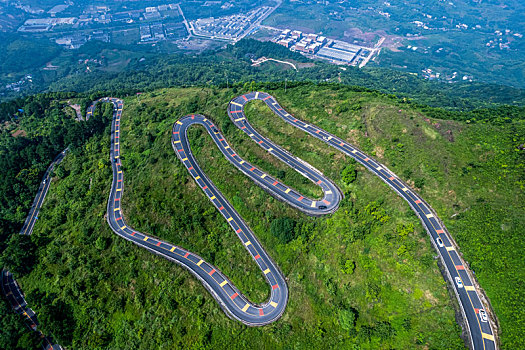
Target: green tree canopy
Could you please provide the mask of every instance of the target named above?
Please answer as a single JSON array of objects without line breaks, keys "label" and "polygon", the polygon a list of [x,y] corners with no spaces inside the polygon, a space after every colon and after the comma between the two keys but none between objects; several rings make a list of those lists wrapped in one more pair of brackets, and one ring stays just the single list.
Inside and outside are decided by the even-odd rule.
[{"label": "green tree canopy", "polygon": [[272,221],[271,226],[271,233],[281,241],[281,242],[286,243],[290,242],[294,237],[294,230],[296,222],[292,219],[287,217],[281,217]]},{"label": "green tree canopy", "polygon": [[354,182],[357,178],[356,161],[352,159],[352,161],[345,167],[341,173],[341,177],[344,183],[348,185]]},{"label": "green tree canopy", "polygon": [[339,312],[339,323],[343,329],[347,330],[348,331],[354,328],[356,323],[357,317],[356,311],[352,308],[349,308],[345,309],[340,309]]},{"label": "green tree canopy", "polygon": [[3,266],[14,274],[15,276],[20,277],[27,274],[32,271],[33,268],[36,261],[36,246],[31,239],[31,237],[26,235],[14,234],[11,237],[5,249],[0,257],[0,266]]}]

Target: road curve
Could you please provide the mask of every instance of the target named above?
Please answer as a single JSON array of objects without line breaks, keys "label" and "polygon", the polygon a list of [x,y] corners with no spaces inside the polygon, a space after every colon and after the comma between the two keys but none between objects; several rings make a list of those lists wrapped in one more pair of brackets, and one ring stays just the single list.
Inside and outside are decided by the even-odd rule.
[{"label": "road curve", "polygon": [[107,208],[107,220],[112,230],[118,235],[136,244],[185,267],[198,278],[220,304],[229,316],[251,326],[261,326],[277,320],[283,314],[288,298],[288,290],[284,277],[276,265],[266,253],[252,232],[233,208],[200,169],[190,150],[186,135],[187,126],[197,123],[204,125],[217,143],[223,137],[213,131],[214,125],[204,117],[196,115],[179,120],[173,127],[173,144],[177,154],[206,193],[228,222],[263,272],[271,288],[271,295],[268,301],[259,305],[250,302],[219,269],[206,262],[196,254],[133,229],[127,226],[123,217],[121,202],[124,186],[120,158],[120,121],[122,110],[122,100],[112,99],[115,109],[112,125],[110,157],[113,169],[113,180]]},{"label": "road curve", "polygon": [[15,312],[25,317],[25,323],[29,329],[38,333],[38,335],[42,340],[42,346],[44,350],[59,350],[63,348],[59,345],[54,343],[52,338],[44,335],[41,331],[37,329],[39,325],[36,314],[28,306],[24,296],[18,284],[11,273],[5,269],[1,271],[2,275],[0,283],[4,295]]},{"label": "road curve", "polygon": [[204,126],[220,150],[230,162],[260,186],[277,198],[310,215],[324,215],[336,210],[342,196],[337,187],[319,171],[281,148],[259,134],[248,122],[243,108],[250,100],[262,100],[278,116],[288,123],[323,141],[328,145],[353,158],[386,183],[407,202],[420,219],[439,255],[460,305],[474,349],[496,349],[496,344],[490,322],[481,315],[486,314],[477,289],[448,232],[431,207],[415,192],[386,167],[347,142],[317,127],[298,120],[284,110],[271,95],[261,92],[253,92],[232,99],[228,107],[228,114],[233,123],[264,149],[284,162],[321,187],[324,194],[320,200],[305,197],[241,158],[228,144],[213,122],[201,115],[196,114],[183,117],[174,124],[172,130],[172,145],[176,154],[199,186],[225,218],[264,275],[271,288],[271,295],[268,301],[260,305],[251,303],[217,268],[206,262],[199,256],[184,249],[132,229],[126,225],[122,214],[123,176],[120,160],[120,121],[123,104],[121,100],[113,98],[104,100],[114,103],[114,112],[112,126],[110,155],[113,171],[113,181],[108,203],[108,224],[117,235],[185,267],[199,279],[221,305],[228,315],[248,325],[259,326],[273,322],[281,316],[287,303],[288,291],[283,275],[265,251],[251,230],[220,192],[201,170],[192,154],[187,136],[187,129],[195,123]]}]

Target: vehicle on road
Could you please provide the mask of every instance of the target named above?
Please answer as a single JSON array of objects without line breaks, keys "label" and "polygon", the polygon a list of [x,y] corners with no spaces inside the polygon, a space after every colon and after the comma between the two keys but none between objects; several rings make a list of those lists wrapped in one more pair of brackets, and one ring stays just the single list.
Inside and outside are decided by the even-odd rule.
[{"label": "vehicle on road", "polygon": [[480,309],[479,311],[479,315],[482,322],[488,322],[488,317],[486,311],[484,309]]},{"label": "vehicle on road", "polygon": [[328,208],[324,205],[320,205],[318,208],[322,210]]},{"label": "vehicle on road", "polygon": [[459,277],[455,277],[456,284],[458,285],[458,288],[463,288],[463,284],[461,278]]},{"label": "vehicle on road", "polygon": [[440,247],[444,247],[443,240],[442,242],[441,238],[438,237],[436,240],[438,246]]},{"label": "vehicle on road", "polygon": [[215,131],[213,132],[217,134],[218,132],[217,128],[213,127],[212,130]]}]

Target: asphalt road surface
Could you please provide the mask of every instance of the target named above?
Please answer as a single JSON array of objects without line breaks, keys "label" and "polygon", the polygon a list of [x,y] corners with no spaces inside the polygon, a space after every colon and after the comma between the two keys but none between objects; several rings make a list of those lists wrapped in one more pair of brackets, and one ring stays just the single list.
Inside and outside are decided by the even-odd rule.
[{"label": "asphalt road surface", "polygon": [[[107,208],[107,219],[110,226],[116,234],[136,244],[185,267],[198,278],[220,304],[229,316],[248,325],[259,326],[273,322],[281,316],[286,306],[288,297],[288,290],[283,275],[264,250],[249,228],[229,203],[201,171],[191,153],[185,134],[186,128],[199,121],[207,127],[212,136],[218,143],[221,136],[213,132],[213,123],[201,116],[183,118],[173,126],[173,144],[177,154],[188,168],[191,173],[226,219],[237,235],[263,272],[271,288],[271,297],[267,302],[261,305],[250,303],[225,275],[221,273],[219,269],[206,262],[199,256],[182,248],[137,231],[127,226],[122,215],[121,201],[123,193],[123,175],[120,159],[120,121],[122,110],[122,101],[117,99],[110,99],[115,108],[112,125],[110,157],[113,169],[113,180]],[[180,143],[181,151],[176,147]]]},{"label": "asphalt road surface", "polygon": [[[278,116],[286,122],[321,140],[330,146],[353,158],[386,183],[405,200],[419,217],[428,234],[446,269],[449,280],[456,294],[469,329],[472,344],[475,349],[496,349],[495,340],[489,320],[490,316],[485,311],[479,295],[467,266],[463,262],[447,230],[432,208],[415,192],[386,167],[347,142],[315,126],[304,122],[295,118],[284,110],[271,95],[259,92],[253,92],[234,98],[228,106],[228,112],[230,119],[264,149],[281,159],[276,146],[268,140],[264,138],[249,124],[243,111],[246,103],[252,100],[262,100]],[[293,205],[294,195],[285,199]],[[323,183],[319,183],[324,191]],[[296,170],[295,163],[292,167]],[[329,203],[328,207],[335,203]]]},{"label": "asphalt road surface", "polygon": [[10,304],[17,313],[26,316],[26,322],[29,328],[36,331],[37,327],[39,324],[35,314],[28,306],[27,308],[27,303],[20,289],[13,276],[10,272],[6,270],[2,270],[2,279],[1,283],[3,292],[7,299]]},{"label": "asphalt road surface", "polygon": [[31,234],[35,223],[38,218],[38,214],[46,195],[50,185],[51,176],[55,166],[59,164],[64,159],[67,149],[57,155],[46,171],[41,182],[37,193],[33,202],[32,206],[21,230],[20,234],[27,235]]}]

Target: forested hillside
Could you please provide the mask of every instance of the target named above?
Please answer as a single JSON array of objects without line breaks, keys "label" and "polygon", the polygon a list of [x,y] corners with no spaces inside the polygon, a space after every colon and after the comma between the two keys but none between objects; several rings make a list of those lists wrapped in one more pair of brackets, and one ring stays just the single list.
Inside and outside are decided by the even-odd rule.
[{"label": "forested hillside", "polygon": [[14,34],[0,33],[0,78],[5,79],[5,76],[11,75],[12,76],[14,72],[18,72],[43,66],[47,62],[58,55],[62,50],[58,45],[45,39],[28,38],[18,34]]},{"label": "forested hillside", "polygon": [[119,73],[96,72],[86,75],[75,75],[61,79],[50,85],[49,89],[53,91],[88,91],[99,90],[116,92],[124,89],[130,92],[147,91],[163,87],[180,86],[199,86],[210,84],[225,86],[240,82],[259,81],[273,82],[294,81],[330,82],[353,86],[359,86],[411,99],[416,102],[437,107],[464,110],[486,107],[493,107],[500,104],[525,105],[525,90],[498,85],[482,83],[464,83],[448,84],[427,81],[413,75],[383,68],[367,68],[345,67],[344,71],[338,66],[319,61],[308,60],[313,66],[296,71],[287,66],[274,65],[269,63],[256,67],[251,67],[251,58],[265,56],[302,62],[306,59],[299,54],[290,51],[279,45],[271,43],[261,43],[251,39],[245,39],[219,52],[208,52],[198,55],[162,55],[142,60],[137,59],[129,64],[127,70]]},{"label": "forested hillside", "polygon": [[[96,128],[70,120],[65,125],[79,141],[58,169],[31,240],[36,252],[33,269],[18,279],[48,334],[69,348],[168,349],[183,347],[219,349],[224,348],[385,348],[458,349],[464,346],[455,316],[455,299],[448,291],[427,236],[415,215],[386,185],[345,156],[321,146],[319,142],[278,120],[260,103],[251,103],[247,109],[248,118],[262,133],[328,175],[346,193],[340,209],[330,217],[308,218],[260,190],[224,159],[201,127],[190,131],[192,149],[204,170],[235,206],[287,277],[291,300],[281,320],[264,328],[249,328],[227,318],[213,298],[189,272],[112,234],[104,218],[111,177],[109,157],[109,105],[99,107]],[[525,315],[521,310],[523,262],[520,229],[523,218],[524,128],[521,109],[502,109],[496,119],[483,111],[467,114],[431,109],[364,89],[327,85],[300,84],[285,91],[277,84],[248,84],[229,88],[191,88],[163,89],[125,98],[121,146],[125,179],[124,210],[128,224],[197,253],[221,269],[252,301],[261,302],[270,294],[264,278],[235,236],[174,155],[170,142],[171,124],[187,113],[203,113],[216,123],[238,154],[307,195],[319,195],[319,189],[267,154],[231,124],[225,110],[230,99],[242,92],[261,88],[273,94],[287,111],[351,142],[384,163],[417,190],[438,211],[488,295],[501,324],[502,349],[515,349],[521,345]],[[52,137],[46,125],[60,124],[58,117],[65,118],[59,98],[50,98],[42,113],[55,117],[19,119],[25,130],[38,129],[43,140]],[[18,203],[20,213],[12,222],[21,225],[27,206],[13,195],[9,199]],[[3,154],[10,155],[11,132],[2,132]],[[55,146],[60,150],[71,138]],[[17,262],[1,257],[16,268]],[[19,172],[28,167],[21,162]]]},{"label": "forested hillside", "polygon": [[[150,91],[160,88],[179,86],[204,86],[210,84],[227,87],[235,83],[254,81],[276,82],[293,81],[330,82],[353,86],[360,86],[409,99],[422,104],[457,110],[469,110],[478,108],[493,107],[503,104],[525,106],[525,90],[499,85],[474,82],[469,84],[461,82],[450,84],[427,81],[411,74],[382,68],[371,68],[341,67],[321,61],[312,61],[296,52],[292,52],[281,46],[270,42],[261,42],[251,39],[243,39],[234,46],[230,45],[224,49],[196,54],[167,54],[163,52],[152,52],[144,47],[139,50],[135,47],[131,52],[127,46],[95,42],[90,42],[77,51],[73,51],[54,61],[58,67],[51,70],[44,70],[38,65],[53,52],[53,46],[49,45],[38,55],[29,54],[32,59],[19,65],[31,63],[34,67],[31,87],[19,93],[7,92],[0,96],[1,101],[19,97],[21,93],[32,94],[48,91],[60,92],[65,91],[91,92],[104,91],[114,94],[124,92],[130,93]],[[263,56],[283,59],[298,63],[308,63],[296,72],[291,66],[268,63],[252,68],[251,59]],[[16,39],[11,44],[5,46],[27,56],[27,50]],[[91,65],[88,70],[85,65],[79,65],[79,61],[95,60],[107,63],[100,65]],[[13,51],[11,56],[21,56]],[[107,65],[109,59],[112,63]]]}]

